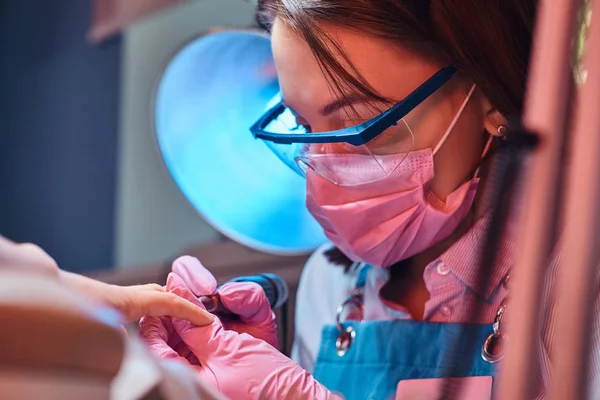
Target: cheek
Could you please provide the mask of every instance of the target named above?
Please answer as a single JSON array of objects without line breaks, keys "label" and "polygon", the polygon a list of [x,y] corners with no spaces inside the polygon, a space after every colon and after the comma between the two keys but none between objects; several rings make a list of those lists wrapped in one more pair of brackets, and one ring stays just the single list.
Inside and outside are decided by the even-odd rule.
[{"label": "cheek", "polygon": [[484,126],[484,115],[476,101],[467,105],[456,124],[443,147],[447,147],[455,153],[460,150],[465,161],[471,164],[475,164],[479,163],[483,150],[485,139],[489,136],[486,132]]},{"label": "cheek", "polygon": [[483,127],[483,120],[479,114],[470,112],[466,109],[453,130],[444,144],[436,155],[434,161],[435,175],[432,185],[432,190],[440,199],[444,199],[461,185],[465,180],[470,178],[479,164],[483,150],[485,133]]},{"label": "cheek", "polygon": [[451,110],[439,108],[435,109],[427,109],[424,107],[413,111],[404,119],[414,135],[414,144],[413,149],[420,150],[427,148],[434,148],[439,142],[447,130],[453,117]]},{"label": "cheek", "polygon": [[[450,96],[445,96],[442,91],[439,96],[433,96],[424,102],[406,117],[406,121],[413,132],[415,139],[414,149],[436,148],[450,127],[466,97],[461,90],[458,94],[454,93]],[[449,134],[439,151],[447,147],[454,147],[449,143],[456,142],[467,148],[473,148],[481,143],[480,139],[484,128],[484,117],[481,104],[477,96],[472,96],[456,122],[455,126]],[[468,154],[472,149],[465,149]]]},{"label": "cheek", "polygon": [[427,148],[434,148],[439,142],[448,129],[457,112],[464,97],[459,99],[457,95],[451,91],[442,89],[427,99],[407,115],[405,119],[415,138],[414,145],[414,149],[419,150]]}]

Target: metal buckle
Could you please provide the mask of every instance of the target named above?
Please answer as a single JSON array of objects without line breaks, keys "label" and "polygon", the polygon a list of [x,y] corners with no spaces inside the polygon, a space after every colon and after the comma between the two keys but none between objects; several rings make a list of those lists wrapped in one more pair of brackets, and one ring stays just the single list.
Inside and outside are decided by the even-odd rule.
[{"label": "metal buckle", "polygon": [[482,346],[481,353],[483,359],[487,362],[494,364],[498,362],[504,358],[506,350],[506,343],[509,337],[501,332],[501,325],[503,316],[508,304],[508,298],[505,298],[501,303],[498,309],[493,325],[493,333],[488,336]]},{"label": "metal buckle", "polygon": [[336,348],[337,354],[341,357],[345,355],[352,345],[356,336],[356,332],[352,326],[344,327],[342,323],[342,316],[347,306],[353,306],[357,308],[360,313],[362,320],[363,304],[363,293],[362,289],[356,289],[351,294],[338,308],[336,312],[336,324],[339,334],[336,343]]},{"label": "metal buckle", "polygon": [[336,341],[336,351],[338,356],[341,357],[345,355],[352,345],[356,336],[356,332],[352,326],[348,326],[338,337]]}]

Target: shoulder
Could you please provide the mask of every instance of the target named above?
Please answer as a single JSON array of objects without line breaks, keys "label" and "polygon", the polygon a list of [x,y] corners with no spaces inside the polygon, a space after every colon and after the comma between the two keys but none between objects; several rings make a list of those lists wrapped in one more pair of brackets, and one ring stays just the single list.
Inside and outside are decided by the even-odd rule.
[{"label": "shoulder", "polygon": [[317,292],[319,293],[318,299],[321,304],[326,300],[331,299],[336,301],[342,296],[342,300],[352,288],[356,278],[353,273],[346,273],[343,267],[330,262],[325,253],[334,247],[331,243],[326,243],[313,252],[306,262],[301,275],[298,290],[298,296],[307,301],[318,300],[313,298],[313,294]]}]

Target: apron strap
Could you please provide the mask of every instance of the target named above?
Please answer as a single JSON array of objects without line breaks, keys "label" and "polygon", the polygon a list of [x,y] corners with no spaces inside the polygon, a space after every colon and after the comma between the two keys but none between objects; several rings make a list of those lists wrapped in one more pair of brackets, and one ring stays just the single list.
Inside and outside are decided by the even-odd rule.
[{"label": "apron strap", "polygon": [[362,266],[359,266],[360,270],[355,284],[355,290],[360,290],[364,288],[366,284],[368,276],[368,270],[369,272],[371,266],[368,264],[362,264]]}]

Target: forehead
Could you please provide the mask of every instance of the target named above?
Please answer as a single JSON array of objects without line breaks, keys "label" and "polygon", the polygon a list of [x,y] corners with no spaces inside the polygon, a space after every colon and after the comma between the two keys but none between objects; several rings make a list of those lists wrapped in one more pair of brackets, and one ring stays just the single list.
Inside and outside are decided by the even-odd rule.
[{"label": "forehead", "polygon": [[[322,26],[322,28],[336,43],[363,78],[382,96],[397,99],[403,98],[442,67],[412,52],[393,42],[343,28]],[[300,103],[311,102],[316,105],[329,102],[336,95],[328,90],[328,79],[321,69],[319,64],[305,40],[277,18],[273,27],[272,36],[273,53],[278,72],[282,93],[288,103]],[[335,58],[349,71],[351,71],[341,55],[333,53]]]}]

